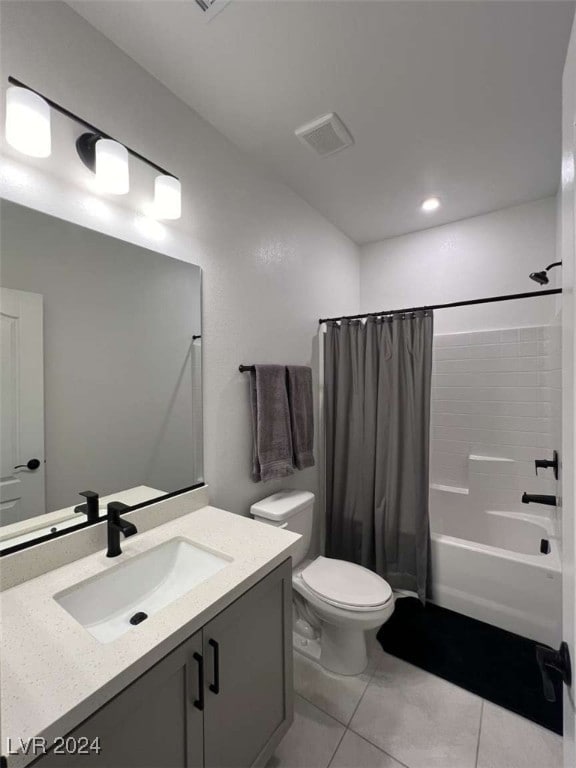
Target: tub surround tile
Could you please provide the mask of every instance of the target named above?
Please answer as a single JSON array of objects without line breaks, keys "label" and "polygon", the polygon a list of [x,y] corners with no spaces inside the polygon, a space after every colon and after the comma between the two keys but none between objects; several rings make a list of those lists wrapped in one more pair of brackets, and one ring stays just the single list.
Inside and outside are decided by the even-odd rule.
[{"label": "tub surround tile", "polygon": [[[464,487],[468,485],[469,477],[459,458],[455,458],[452,467],[446,459],[442,467],[433,461],[436,455],[460,457],[463,453],[485,453],[528,461],[534,459],[534,454],[550,450],[553,446],[550,402],[554,401],[558,378],[551,370],[560,367],[555,361],[548,327],[535,326],[462,334],[436,335],[434,341],[434,368],[432,384],[433,426],[431,444],[432,468],[431,481],[437,483],[449,482]],[[448,418],[456,415],[472,416],[468,421]]]},{"label": "tub surround tile", "polygon": [[386,654],[382,654],[377,661],[373,677],[350,723],[350,728],[397,760],[411,768],[474,768],[482,700],[458,687]]},{"label": "tub surround tile", "polygon": [[479,743],[477,768],[562,768],[563,762],[561,737],[529,721],[491,703],[485,701]]}]

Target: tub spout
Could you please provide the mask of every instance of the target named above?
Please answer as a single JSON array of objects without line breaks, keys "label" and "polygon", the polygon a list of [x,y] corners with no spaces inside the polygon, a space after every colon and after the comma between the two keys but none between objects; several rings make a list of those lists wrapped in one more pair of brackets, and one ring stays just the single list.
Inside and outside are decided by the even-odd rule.
[{"label": "tub spout", "polygon": [[531,503],[536,503],[548,505],[553,506],[557,506],[557,500],[556,496],[552,495],[530,494],[524,492],[522,496],[522,503],[526,504]]}]

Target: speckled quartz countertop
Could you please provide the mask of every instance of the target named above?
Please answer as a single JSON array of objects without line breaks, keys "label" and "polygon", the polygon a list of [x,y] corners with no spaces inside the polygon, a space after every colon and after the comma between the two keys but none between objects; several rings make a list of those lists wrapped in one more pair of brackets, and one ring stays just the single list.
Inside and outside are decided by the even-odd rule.
[{"label": "speckled quartz countertop", "polygon": [[[17,750],[20,740],[42,735],[50,742],[56,737],[65,735],[187,638],[290,555],[293,547],[300,537],[296,534],[209,506],[122,541],[123,554],[112,560],[102,551],[73,562],[0,593],[2,652],[0,661],[1,699],[1,753],[7,756],[8,768],[20,768],[33,760],[35,755],[8,754],[7,743]],[[174,537],[182,537],[233,559],[229,565],[113,642],[102,645],[54,600],[54,594],[105,571]]]}]

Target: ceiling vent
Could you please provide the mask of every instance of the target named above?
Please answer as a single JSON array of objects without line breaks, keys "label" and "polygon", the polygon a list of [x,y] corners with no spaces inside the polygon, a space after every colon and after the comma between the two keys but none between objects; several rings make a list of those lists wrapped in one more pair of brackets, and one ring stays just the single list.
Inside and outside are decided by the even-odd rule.
[{"label": "ceiling vent", "polygon": [[305,144],[317,154],[321,156],[327,156],[335,153],[347,147],[352,145],[354,141],[351,135],[339,117],[334,113],[330,113],[296,129],[295,134],[301,142]]}]

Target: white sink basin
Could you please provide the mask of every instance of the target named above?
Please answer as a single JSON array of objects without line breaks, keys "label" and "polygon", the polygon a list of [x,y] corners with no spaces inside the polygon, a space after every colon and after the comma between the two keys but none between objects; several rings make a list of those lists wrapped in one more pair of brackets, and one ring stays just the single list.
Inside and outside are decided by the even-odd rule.
[{"label": "white sink basin", "polygon": [[138,617],[143,621],[227,566],[232,558],[205,550],[182,538],[175,538],[149,551],[124,562],[100,575],[55,595],[54,599],[89,632],[102,643],[111,642],[135,627],[139,622],[131,623],[130,619],[140,612],[147,615]]}]

